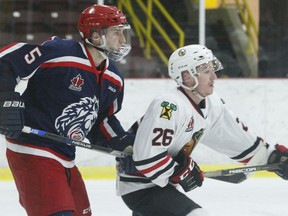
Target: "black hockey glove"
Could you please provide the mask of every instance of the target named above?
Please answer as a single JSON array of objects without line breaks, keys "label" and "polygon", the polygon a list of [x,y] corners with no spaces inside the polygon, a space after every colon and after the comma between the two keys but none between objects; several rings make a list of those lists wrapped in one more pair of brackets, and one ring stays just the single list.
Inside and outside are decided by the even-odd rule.
[{"label": "black hockey glove", "polygon": [[135,135],[134,135],[130,133],[126,133],[120,136],[113,137],[112,139],[107,142],[108,147],[112,148],[110,149],[121,151],[125,153],[132,153],[133,151],[133,147],[132,147],[134,143]]},{"label": "black hockey glove", "polygon": [[276,174],[285,180],[288,180],[288,150],[285,146],[277,144],[276,146],[275,144],[275,149],[271,154],[269,157],[268,162],[268,164],[275,163],[283,163],[282,169],[276,170],[275,171]]},{"label": "black hockey glove", "polygon": [[174,157],[174,160],[180,165],[177,165],[173,174],[170,178],[170,182],[174,184],[178,183],[181,185],[185,192],[187,192],[192,190],[198,187],[202,186],[202,183],[204,179],[203,173],[202,172],[198,166],[196,162],[193,161],[191,157],[187,156],[183,151],[180,151],[177,156]]},{"label": "black hockey glove", "polygon": [[120,166],[122,172],[126,173],[124,174],[133,175],[141,175],[139,171],[136,169],[135,164],[133,160],[132,155],[129,155],[129,156],[122,158],[117,158],[118,162],[119,160],[119,165],[117,166]]},{"label": "black hockey glove", "polygon": [[24,111],[25,107],[24,104],[25,103],[20,100],[20,94],[17,92],[0,92],[0,134],[10,138],[15,138],[19,136],[24,126]]}]

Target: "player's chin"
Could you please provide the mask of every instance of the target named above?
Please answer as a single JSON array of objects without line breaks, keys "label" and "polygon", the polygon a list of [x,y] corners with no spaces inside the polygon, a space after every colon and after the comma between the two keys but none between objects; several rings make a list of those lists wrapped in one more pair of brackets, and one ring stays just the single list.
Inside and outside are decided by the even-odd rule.
[{"label": "player's chin", "polygon": [[214,86],[213,85],[209,86],[209,87],[206,92],[207,94],[207,96],[213,94],[214,90]]}]

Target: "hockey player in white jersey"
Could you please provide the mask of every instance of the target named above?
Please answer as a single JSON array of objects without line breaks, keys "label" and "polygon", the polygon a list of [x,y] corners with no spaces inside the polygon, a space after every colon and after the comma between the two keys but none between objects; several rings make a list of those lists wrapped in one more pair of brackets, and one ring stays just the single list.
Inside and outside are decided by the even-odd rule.
[{"label": "hockey player in white jersey", "polygon": [[[249,131],[247,127],[227,108],[224,102],[214,91],[214,83],[217,78],[216,72],[222,69],[221,62],[213,55],[212,51],[201,45],[190,45],[178,49],[170,56],[168,68],[170,77],[177,82],[178,87],[169,92],[154,99],[140,122],[139,127],[132,127],[137,129],[133,150],[133,157],[121,159],[117,165],[117,192],[123,199],[125,203],[132,211],[134,216],[205,216],[209,214],[199,205],[190,199],[176,187],[181,186],[186,193],[201,185],[204,179],[200,168],[191,156],[192,150],[200,143],[226,155],[232,159],[245,164],[253,161],[253,165],[282,162],[288,163],[288,149],[282,145],[270,145]],[[288,165],[281,170],[274,171],[286,181],[288,178]]]}]

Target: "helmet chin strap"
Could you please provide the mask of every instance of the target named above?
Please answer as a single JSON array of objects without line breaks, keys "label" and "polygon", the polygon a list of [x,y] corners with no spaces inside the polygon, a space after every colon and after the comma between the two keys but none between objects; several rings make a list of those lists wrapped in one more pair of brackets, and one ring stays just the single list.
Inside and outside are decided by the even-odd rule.
[{"label": "helmet chin strap", "polygon": [[192,87],[184,86],[186,85],[182,84],[182,87],[190,91],[201,100],[203,100],[205,97],[202,96],[197,89],[199,83],[197,78],[193,76],[193,78],[195,81],[195,85]]},{"label": "helmet chin strap", "polygon": [[206,97],[204,97],[200,94],[196,88],[190,91],[201,100],[202,100]]},{"label": "helmet chin strap", "polygon": [[197,89],[197,88],[199,84],[197,77],[193,76],[194,81],[195,79],[195,84],[192,88],[191,86],[191,90],[190,88],[191,92],[201,100],[203,100],[205,97],[202,96]]},{"label": "helmet chin strap", "polygon": [[100,55],[101,54],[103,58],[108,59],[108,56],[106,54],[108,51],[100,47],[96,46],[92,43],[90,42],[88,38],[85,39],[85,43],[86,43],[92,46],[99,51],[100,51]]}]

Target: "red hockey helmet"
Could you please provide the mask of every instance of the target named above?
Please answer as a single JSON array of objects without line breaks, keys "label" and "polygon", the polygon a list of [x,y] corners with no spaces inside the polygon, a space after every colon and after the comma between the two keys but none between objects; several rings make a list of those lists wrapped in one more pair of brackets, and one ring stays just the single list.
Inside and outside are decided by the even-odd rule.
[{"label": "red hockey helmet", "polygon": [[85,9],[80,16],[78,22],[78,29],[83,39],[90,38],[91,30],[93,29],[97,29],[100,33],[103,28],[107,28],[113,26],[123,25],[127,25],[126,15],[121,12],[117,7],[113,6],[101,5],[97,5],[95,4]]},{"label": "red hockey helmet", "polygon": [[[80,16],[78,23],[78,29],[82,38],[86,44],[90,44],[100,51],[100,52],[105,58],[109,58],[115,61],[118,61],[122,59],[130,52],[131,48],[131,26],[127,23],[126,16],[118,8],[114,6],[100,5],[95,4],[85,9]],[[100,41],[96,44],[92,42],[91,37],[92,33],[96,31],[99,35]]]}]

